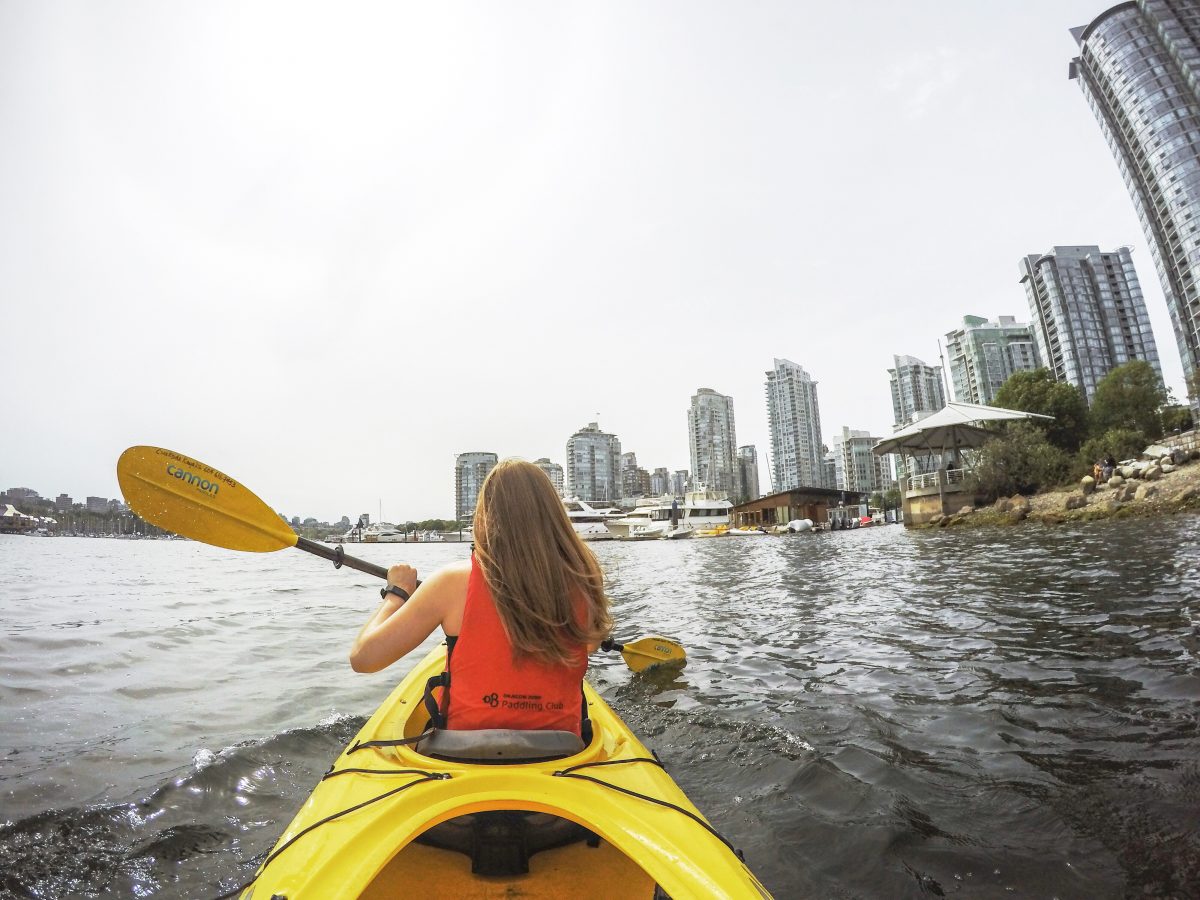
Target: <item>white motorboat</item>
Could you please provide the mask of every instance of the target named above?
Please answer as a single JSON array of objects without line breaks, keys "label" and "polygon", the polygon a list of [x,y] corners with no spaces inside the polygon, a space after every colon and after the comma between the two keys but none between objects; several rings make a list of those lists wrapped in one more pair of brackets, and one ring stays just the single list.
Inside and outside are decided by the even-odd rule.
[{"label": "white motorboat", "polygon": [[613,508],[597,508],[578,498],[563,499],[564,507],[575,531],[584,541],[612,540],[616,535],[607,527],[607,522],[621,517],[620,510]]},{"label": "white motorboat", "polygon": [[670,515],[673,498],[668,496],[648,500],[619,518],[606,520],[606,526],[618,540],[640,540],[659,539],[670,525]]},{"label": "white motorboat", "polygon": [[406,535],[393,524],[382,522],[369,524],[363,531],[361,541],[365,543],[403,543]]},{"label": "white motorboat", "polygon": [[722,533],[731,526],[733,505],[726,492],[707,489],[702,484],[694,490],[685,493],[683,503],[677,512],[680,514],[679,527],[705,533],[710,536],[714,533]]}]

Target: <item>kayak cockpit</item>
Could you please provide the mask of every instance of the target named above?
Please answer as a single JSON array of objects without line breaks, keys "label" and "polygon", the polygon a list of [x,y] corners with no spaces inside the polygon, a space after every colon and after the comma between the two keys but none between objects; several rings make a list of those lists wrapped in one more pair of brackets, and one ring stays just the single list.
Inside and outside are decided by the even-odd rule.
[{"label": "kayak cockpit", "polygon": [[471,813],[443,821],[422,833],[391,858],[360,895],[363,899],[403,896],[419,883],[428,896],[467,898],[555,898],[581,896],[581,885],[588,885],[585,896],[603,898],[665,898],[655,882],[636,862],[588,829],[571,820],[535,811],[506,810]]},{"label": "kayak cockpit", "polygon": [[582,739],[573,732],[553,730],[525,730],[503,729],[459,730],[435,729],[415,745],[417,753],[439,760],[477,764],[515,764],[554,761],[575,755],[586,749]]}]

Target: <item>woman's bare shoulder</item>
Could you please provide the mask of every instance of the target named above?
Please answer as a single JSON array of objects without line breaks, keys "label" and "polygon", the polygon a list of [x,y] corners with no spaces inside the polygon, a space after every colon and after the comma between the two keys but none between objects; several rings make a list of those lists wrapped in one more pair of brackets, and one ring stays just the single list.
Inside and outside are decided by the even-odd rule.
[{"label": "woman's bare shoulder", "polygon": [[471,571],[471,559],[451,562],[436,570],[427,580],[441,585],[452,586],[460,583],[465,587]]}]

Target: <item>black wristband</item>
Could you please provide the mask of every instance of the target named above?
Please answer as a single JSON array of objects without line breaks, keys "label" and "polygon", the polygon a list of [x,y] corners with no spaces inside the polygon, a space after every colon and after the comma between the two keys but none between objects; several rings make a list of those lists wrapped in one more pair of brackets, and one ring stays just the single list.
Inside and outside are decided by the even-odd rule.
[{"label": "black wristband", "polygon": [[402,603],[407,601],[410,597],[409,593],[400,587],[392,585],[389,585],[381,589],[380,594],[382,599],[386,599],[388,594],[393,594],[399,597]]}]

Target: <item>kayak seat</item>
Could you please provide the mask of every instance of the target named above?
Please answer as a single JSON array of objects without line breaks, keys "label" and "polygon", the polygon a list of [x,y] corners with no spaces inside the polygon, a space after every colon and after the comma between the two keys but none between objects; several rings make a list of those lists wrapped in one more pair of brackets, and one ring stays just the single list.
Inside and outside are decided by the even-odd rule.
[{"label": "kayak seat", "polygon": [[516,810],[505,810],[468,814],[450,819],[434,826],[415,838],[415,842],[430,847],[462,853],[471,858],[471,870],[474,875],[511,877],[528,874],[530,857],[540,852],[586,841],[590,847],[599,847],[599,838],[592,832],[574,822],[544,813]]},{"label": "kayak seat", "polygon": [[568,731],[499,729],[459,730],[435,729],[415,746],[417,752],[441,760],[488,764],[513,764],[556,760],[577,754],[586,747],[580,736]]}]

